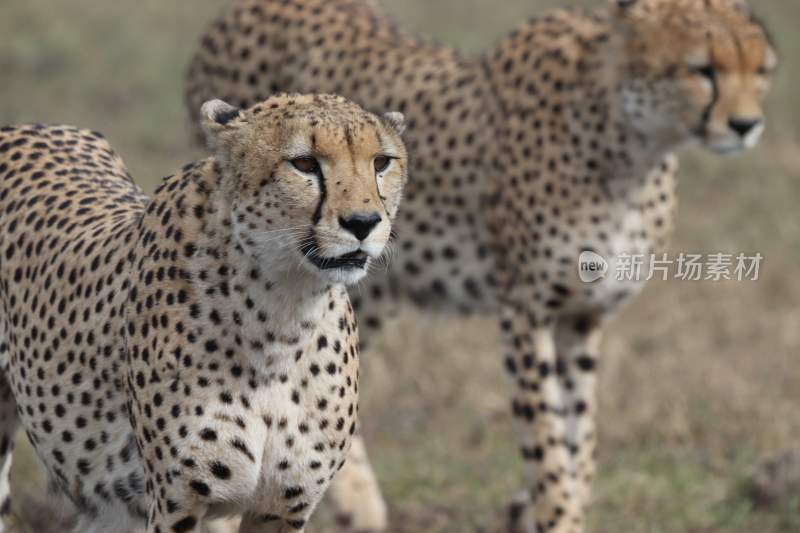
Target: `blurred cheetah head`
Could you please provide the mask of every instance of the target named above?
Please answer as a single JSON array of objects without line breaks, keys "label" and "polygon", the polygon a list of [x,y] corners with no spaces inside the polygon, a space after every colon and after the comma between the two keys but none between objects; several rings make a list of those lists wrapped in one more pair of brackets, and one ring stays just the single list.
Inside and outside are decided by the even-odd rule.
[{"label": "blurred cheetah head", "polygon": [[777,63],[776,54],[764,27],[756,18],[744,0],[613,0],[614,22],[620,30],[618,42],[624,107],[642,131],[662,131],[680,141],[692,138],[714,152],[731,152],[751,148],[757,144],[764,129],[763,99],[769,88],[772,75]]}]

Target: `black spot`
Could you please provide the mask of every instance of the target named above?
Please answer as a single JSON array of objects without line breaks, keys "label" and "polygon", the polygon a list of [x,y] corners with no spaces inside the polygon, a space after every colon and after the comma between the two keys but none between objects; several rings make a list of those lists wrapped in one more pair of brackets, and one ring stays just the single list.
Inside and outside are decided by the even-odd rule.
[{"label": "black spot", "polygon": [[509,520],[511,525],[514,525],[518,524],[525,510],[526,505],[522,503],[514,503],[509,506]]},{"label": "black spot", "polygon": [[179,521],[174,524],[172,529],[176,533],[183,533],[192,529],[196,526],[197,522],[196,518],[192,516],[188,516]]},{"label": "black spot", "polygon": [[205,428],[200,432],[200,436],[203,440],[208,441],[216,441],[217,439],[217,435],[215,431],[209,428]]},{"label": "black spot", "polygon": [[596,364],[595,359],[590,356],[586,355],[582,355],[576,359],[576,363],[578,367],[581,371],[587,372],[591,372],[595,370]]},{"label": "black spot", "polygon": [[298,486],[296,487],[289,487],[285,489],[284,495],[286,499],[293,499],[298,497],[304,493],[304,489]]},{"label": "black spot", "polygon": [[230,479],[231,475],[231,471],[229,467],[222,463],[215,461],[210,464],[210,469],[213,475],[219,479],[225,480]]},{"label": "black spot", "polygon": [[205,483],[201,481],[197,480],[190,481],[190,487],[197,493],[202,496],[208,496],[210,493],[210,487]]}]

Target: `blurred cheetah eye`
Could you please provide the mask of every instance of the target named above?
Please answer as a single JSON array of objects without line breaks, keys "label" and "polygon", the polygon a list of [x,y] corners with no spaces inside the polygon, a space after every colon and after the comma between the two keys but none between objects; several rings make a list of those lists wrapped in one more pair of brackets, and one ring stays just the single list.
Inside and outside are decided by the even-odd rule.
[{"label": "blurred cheetah eye", "polygon": [[701,66],[691,67],[691,71],[692,73],[703,77],[711,81],[714,81],[716,77],[716,68],[712,65],[705,65]]},{"label": "blurred cheetah eye", "polygon": [[300,157],[290,161],[291,163],[298,171],[309,174],[318,174],[320,170],[320,167],[318,162],[315,158],[311,157]]},{"label": "blurred cheetah eye", "polygon": [[389,166],[391,162],[391,158],[384,156],[377,156],[374,160],[374,168],[377,173],[381,173],[385,171]]}]

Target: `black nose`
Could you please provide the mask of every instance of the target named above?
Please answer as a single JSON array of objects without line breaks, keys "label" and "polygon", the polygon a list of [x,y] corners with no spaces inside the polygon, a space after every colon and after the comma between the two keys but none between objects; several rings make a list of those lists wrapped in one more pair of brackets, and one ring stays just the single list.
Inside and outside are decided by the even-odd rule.
[{"label": "black nose", "polygon": [[381,220],[381,216],[377,213],[374,212],[370,213],[358,213],[351,215],[347,218],[339,217],[339,222],[342,227],[354,235],[358,240],[362,241],[367,238],[372,231],[378,224]]},{"label": "black nose", "polygon": [[729,120],[729,127],[736,132],[739,136],[744,137],[749,133],[757,126],[761,123],[761,119],[739,119],[733,118]]}]

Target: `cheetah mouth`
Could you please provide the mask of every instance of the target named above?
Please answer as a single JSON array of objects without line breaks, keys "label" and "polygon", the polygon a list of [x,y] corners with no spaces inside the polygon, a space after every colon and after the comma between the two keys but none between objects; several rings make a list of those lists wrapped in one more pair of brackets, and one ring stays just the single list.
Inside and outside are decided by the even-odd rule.
[{"label": "cheetah mouth", "polygon": [[315,242],[309,242],[302,246],[300,250],[307,259],[315,266],[321,270],[348,269],[360,270],[364,268],[369,258],[368,254],[362,250],[358,250],[342,255],[335,257],[323,257],[316,254],[317,247]]}]

